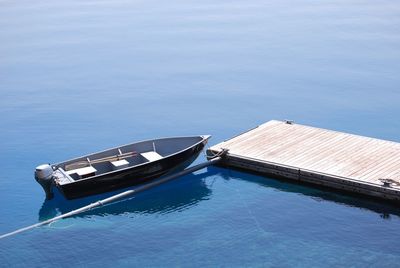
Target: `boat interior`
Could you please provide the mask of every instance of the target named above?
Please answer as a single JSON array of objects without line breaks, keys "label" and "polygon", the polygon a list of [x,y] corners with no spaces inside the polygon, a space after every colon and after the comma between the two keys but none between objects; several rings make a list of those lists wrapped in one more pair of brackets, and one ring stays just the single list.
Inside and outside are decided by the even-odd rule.
[{"label": "boat interior", "polygon": [[122,146],[78,158],[61,163],[57,165],[56,176],[60,184],[70,183],[79,180],[114,171],[158,160],[188,148],[202,141],[204,137],[198,136],[193,137],[173,138],[168,138],[141,142]]}]

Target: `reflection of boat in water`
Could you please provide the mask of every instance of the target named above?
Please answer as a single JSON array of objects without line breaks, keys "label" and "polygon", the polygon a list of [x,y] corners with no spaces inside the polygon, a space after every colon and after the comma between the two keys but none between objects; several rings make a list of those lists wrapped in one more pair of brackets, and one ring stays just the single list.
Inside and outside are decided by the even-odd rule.
[{"label": "reflection of boat in water", "polygon": [[400,208],[394,204],[389,202],[384,202],[380,199],[375,199],[362,195],[358,195],[353,193],[343,192],[320,186],[317,186],[313,184],[298,183],[293,181],[280,178],[271,178],[253,173],[243,172],[238,169],[227,169],[220,167],[210,167],[208,172],[216,172],[226,180],[240,180],[255,183],[261,186],[272,188],[278,191],[292,193],[308,197],[321,202],[331,202],[346,206],[367,210],[377,213],[383,218],[390,218],[390,215],[395,215],[400,217]]},{"label": "reflection of boat in water", "polygon": [[[185,209],[195,205],[203,200],[207,200],[212,192],[207,185],[205,179],[211,174],[207,172],[196,175],[191,174],[174,181],[154,188],[145,192],[137,194],[133,198],[127,199],[102,207],[97,208],[81,214],[82,216],[89,215],[106,215],[110,214],[117,215],[127,213],[167,213],[171,211],[175,211]],[[55,192],[54,198],[50,200],[45,200],[39,212],[39,220],[42,221],[63,213],[76,209],[126,190],[126,189],[98,195],[72,200],[66,200],[60,192]]]}]

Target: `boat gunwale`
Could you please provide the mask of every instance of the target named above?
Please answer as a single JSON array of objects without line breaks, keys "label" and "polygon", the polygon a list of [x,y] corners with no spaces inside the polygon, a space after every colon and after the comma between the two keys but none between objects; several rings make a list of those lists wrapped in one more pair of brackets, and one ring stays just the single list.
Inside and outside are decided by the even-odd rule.
[{"label": "boat gunwale", "polygon": [[146,162],[132,166],[124,168],[103,173],[90,177],[81,179],[66,183],[61,184],[57,183],[57,185],[62,186],[88,180],[96,179],[101,176],[117,173],[152,163],[155,163],[166,159],[181,153],[202,143],[212,137],[209,135],[197,135],[195,136],[186,136],[170,137],[166,137],[155,139],[150,139],[122,145],[96,152],[86,155],[68,160],[51,165],[56,167],[56,170],[64,163],[86,157],[96,154],[103,153],[110,150],[117,149],[121,147],[133,145],[139,143],[149,142],[159,140],[173,139],[186,138],[192,138],[199,137],[202,139],[195,143],[190,146],[183,149],[163,157],[157,160],[149,162]]}]

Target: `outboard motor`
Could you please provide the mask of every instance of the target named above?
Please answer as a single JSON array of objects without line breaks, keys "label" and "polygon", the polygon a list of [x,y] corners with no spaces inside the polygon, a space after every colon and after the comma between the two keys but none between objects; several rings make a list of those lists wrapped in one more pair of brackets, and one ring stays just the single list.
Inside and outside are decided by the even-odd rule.
[{"label": "outboard motor", "polygon": [[48,199],[48,200],[53,198],[52,185],[54,180],[53,175],[53,171],[52,167],[48,164],[44,164],[37,167],[36,166],[35,173],[35,178],[38,183],[42,186],[46,194],[46,199]]}]

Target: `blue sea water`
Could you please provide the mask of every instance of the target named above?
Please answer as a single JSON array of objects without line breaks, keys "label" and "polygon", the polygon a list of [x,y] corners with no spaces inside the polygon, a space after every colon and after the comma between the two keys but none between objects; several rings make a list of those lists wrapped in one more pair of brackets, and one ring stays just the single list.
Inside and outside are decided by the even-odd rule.
[{"label": "blue sea water", "polygon": [[[15,1],[1,0],[0,8],[0,233],[5,233],[67,211],[89,202],[85,199],[59,205],[44,200],[44,194],[33,178],[33,168],[42,163],[52,163],[122,144],[153,137],[212,134],[212,145],[271,119],[292,119],[300,123],[400,142],[400,3],[395,1],[347,0],[312,1],[308,0],[191,1],[61,0]],[[400,208],[368,199],[216,167],[210,167],[123,201],[11,237],[0,241],[0,267],[328,267],[398,267],[400,262]]]}]

